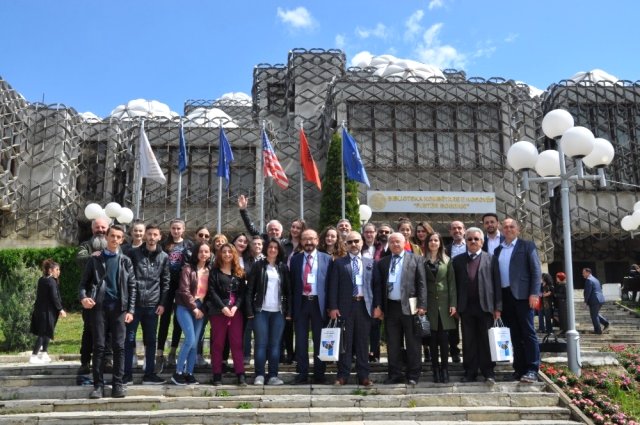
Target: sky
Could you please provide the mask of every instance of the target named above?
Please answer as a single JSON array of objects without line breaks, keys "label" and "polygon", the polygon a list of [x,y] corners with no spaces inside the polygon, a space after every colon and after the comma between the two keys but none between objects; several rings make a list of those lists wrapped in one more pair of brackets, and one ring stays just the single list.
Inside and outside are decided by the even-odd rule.
[{"label": "sky", "polygon": [[297,48],[341,49],[346,53],[348,67],[366,51],[375,56],[388,54],[445,68],[463,69],[468,77],[514,79],[542,89],[582,71],[601,69],[622,80],[640,81],[640,2],[629,0],[603,2],[591,0],[398,0],[394,1],[364,0],[236,0],[232,1],[194,0],[0,0],[0,77],[31,102],[58,103],[105,118],[117,106],[139,98],[161,101],[180,115],[188,99],[216,99],[229,92],[251,93],[253,68],[259,64],[286,64],[288,51]]}]

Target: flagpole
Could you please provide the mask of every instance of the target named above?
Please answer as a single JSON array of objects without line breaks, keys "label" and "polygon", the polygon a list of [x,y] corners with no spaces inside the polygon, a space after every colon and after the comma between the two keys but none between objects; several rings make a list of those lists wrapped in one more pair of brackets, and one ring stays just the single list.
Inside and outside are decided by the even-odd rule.
[{"label": "flagpole", "polygon": [[[344,137],[342,137],[341,148],[341,217],[342,219],[346,218],[345,193],[345,186],[344,163]],[[343,119],[342,124],[343,132],[346,126],[346,121]]]},{"label": "flagpole", "polygon": [[[264,231],[264,195],[265,187],[264,164],[264,157],[262,137],[261,136],[260,145],[260,158],[261,170],[260,175],[262,176],[262,180],[260,194],[260,228],[261,232]],[[266,120],[263,120],[262,125],[262,130],[266,135]]]},{"label": "flagpole", "polygon": [[[181,216],[181,205],[182,183],[182,173],[179,169],[178,172],[178,178],[177,185],[178,183],[176,210],[176,218],[180,218]],[[179,137],[180,139],[180,134],[183,130],[183,128],[182,117],[180,118],[179,131]],[[178,162],[180,162],[180,160],[178,157]],[[180,163],[179,165],[178,169],[179,167],[180,169]]]},{"label": "flagpole", "polygon": [[140,142],[142,138],[142,134],[144,131],[144,118],[142,118],[140,122],[138,148],[136,156],[135,167],[138,171],[137,175],[135,177],[135,182],[134,186],[135,190],[134,194],[135,196],[135,218],[139,219],[140,217],[141,192],[142,182],[142,174],[140,170],[140,161],[141,149]]},{"label": "flagpole", "polygon": [[[299,187],[300,207],[300,217],[303,221],[304,219],[304,171],[302,165],[302,163],[299,164],[300,168],[300,183]],[[304,132],[303,121],[304,120],[301,120],[300,125],[300,130]]]}]

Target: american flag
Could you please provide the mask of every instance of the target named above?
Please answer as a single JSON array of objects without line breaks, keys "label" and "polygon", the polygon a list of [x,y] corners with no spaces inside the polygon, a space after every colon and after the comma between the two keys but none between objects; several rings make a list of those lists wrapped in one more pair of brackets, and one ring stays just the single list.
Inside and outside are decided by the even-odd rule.
[{"label": "american flag", "polygon": [[288,179],[276,155],[268,138],[265,130],[262,130],[262,144],[264,168],[264,176],[273,178],[276,183],[280,188],[285,189],[288,187]]}]

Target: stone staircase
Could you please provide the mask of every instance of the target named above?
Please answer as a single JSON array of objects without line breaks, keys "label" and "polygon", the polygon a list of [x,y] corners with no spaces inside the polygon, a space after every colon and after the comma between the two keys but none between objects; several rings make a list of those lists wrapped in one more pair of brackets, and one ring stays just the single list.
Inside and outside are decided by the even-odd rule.
[{"label": "stone staircase", "polygon": [[580,335],[580,347],[582,352],[597,351],[602,347],[611,344],[640,344],[640,318],[634,313],[620,305],[613,302],[606,302],[601,309],[601,314],[609,320],[611,324],[608,330],[601,335],[593,334],[593,328],[588,309],[584,303],[580,302],[576,302],[575,307],[575,312],[576,328]]},{"label": "stone staircase", "polygon": [[[337,387],[330,385],[291,386],[295,373],[293,366],[282,366],[280,376],[286,383],[282,386],[257,386],[237,387],[233,374],[225,375],[223,387],[210,386],[211,374],[209,367],[196,369],[196,377],[203,384],[190,386],[159,385],[155,386],[129,385],[126,399],[111,399],[109,387],[105,389],[105,399],[88,400],[92,386],[76,386],[77,361],[57,361],[48,365],[8,364],[0,365],[0,424],[57,424],[66,422],[70,424],[139,423],[162,424],[254,424],[258,423],[287,424],[297,423],[402,424],[544,424],[567,425],[580,423],[545,382],[526,384],[510,381],[510,365],[497,366],[497,384],[475,383],[461,383],[462,369],[460,364],[451,365],[451,384],[431,384],[429,365],[424,365],[424,377],[417,386],[376,384],[372,389],[352,385]],[[371,377],[376,383],[384,380],[386,368],[385,363],[374,365]],[[335,378],[335,367],[330,365],[326,374],[330,383]],[[139,365],[134,372],[134,383],[142,380],[142,370]],[[162,376],[169,377],[171,370]]]}]

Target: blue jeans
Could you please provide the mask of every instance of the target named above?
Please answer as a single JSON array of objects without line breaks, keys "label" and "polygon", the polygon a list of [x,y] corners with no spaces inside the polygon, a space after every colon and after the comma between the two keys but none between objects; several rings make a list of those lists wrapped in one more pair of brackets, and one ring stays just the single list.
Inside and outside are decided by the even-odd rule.
[{"label": "blue jeans", "polygon": [[183,372],[192,374],[194,369],[196,360],[197,344],[200,333],[204,323],[204,316],[200,319],[196,319],[192,312],[186,307],[181,305],[177,305],[176,312],[176,316],[182,330],[184,337],[183,343],[180,349],[176,365],[176,372],[181,373]]},{"label": "blue jeans", "polygon": [[143,340],[145,347],[145,375],[150,375],[154,373],[155,363],[155,352],[157,327],[159,318],[155,311],[157,307],[136,307],[133,321],[126,325],[125,353],[124,368],[125,375],[130,375],[132,372],[132,358],[134,353],[136,336],[139,323],[142,326]]},{"label": "blue jeans", "polygon": [[267,379],[273,377],[277,377],[280,358],[280,352],[281,340],[285,323],[284,315],[280,312],[275,312],[261,311],[255,313],[253,321],[255,344],[254,350],[255,372],[255,376],[264,376],[265,372],[265,365],[268,355],[269,367],[269,373]]}]

